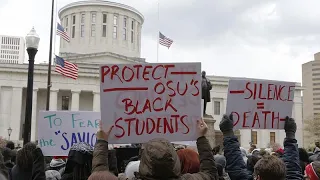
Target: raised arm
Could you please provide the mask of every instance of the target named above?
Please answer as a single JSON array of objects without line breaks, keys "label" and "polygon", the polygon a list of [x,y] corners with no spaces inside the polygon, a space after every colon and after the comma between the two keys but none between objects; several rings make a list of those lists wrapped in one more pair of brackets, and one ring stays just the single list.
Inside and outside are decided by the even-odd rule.
[{"label": "raised arm", "polygon": [[93,172],[102,171],[107,171],[109,170],[108,163],[108,139],[109,135],[112,130],[113,126],[106,132],[105,133],[102,129],[102,124],[100,121],[99,126],[99,130],[98,130],[96,135],[97,139],[97,142],[96,142],[93,154],[92,167],[92,174]]},{"label": "raised arm", "polygon": [[284,130],[285,128],[286,137],[284,140],[284,154],[283,159],[286,165],[287,172],[286,175],[286,179],[291,180],[299,179],[299,180],[303,179],[303,175],[301,173],[301,169],[300,165],[298,148],[297,141],[295,138],[295,135],[297,127],[295,122],[293,118],[286,117]]},{"label": "raised arm", "polygon": [[197,124],[199,134],[199,138],[197,140],[197,148],[199,153],[200,165],[200,169],[198,173],[189,174],[185,174],[183,175],[185,179],[193,179],[212,180],[218,180],[218,174],[214,159],[214,158],[211,147],[208,140],[205,136],[206,132],[207,132],[208,128],[206,124],[203,120],[199,120]]},{"label": "raised arm", "polygon": [[233,119],[232,115],[228,116],[224,115],[221,121],[219,126],[221,131],[222,131],[224,138],[224,154],[226,158],[227,163],[226,166],[226,171],[232,180],[245,180],[249,179],[249,177],[247,169],[244,161],[242,157],[240,149],[240,145],[237,138],[234,134],[233,129]]}]

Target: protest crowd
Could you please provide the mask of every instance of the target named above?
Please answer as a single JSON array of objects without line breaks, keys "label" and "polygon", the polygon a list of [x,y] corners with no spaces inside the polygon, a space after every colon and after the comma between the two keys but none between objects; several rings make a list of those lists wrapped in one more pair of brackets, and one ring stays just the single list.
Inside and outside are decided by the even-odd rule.
[{"label": "protest crowd", "polygon": [[253,179],[266,180],[303,179],[318,180],[320,176],[320,152],[318,143],[314,153],[309,154],[303,149],[298,148],[297,141],[295,138],[295,134],[297,127],[293,118],[286,117],[284,130],[286,134],[283,145],[283,149],[279,147],[272,149],[258,149],[253,145],[248,151],[240,147],[238,140],[234,134],[233,129],[233,116],[224,115],[219,125],[224,137],[223,147],[223,151],[218,148],[211,149],[208,139],[204,136],[209,128],[203,120],[198,120],[197,125],[198,138],[197,141],[197,151],[187,148],[175,148],[167,139],[153,139],[141,146],[138,157],[133,157],[127,163],[124,172],[119,172],[116,167],[115,162],[110,159],[115,159],[108,152],[108,141],[112,126],[107,132],[102,130],[101,123],[96,135],[97,139],[94,149],[86,143],[82,142],[73,145],[69,152],[68,157],[44,157],[40,148],[34,143],[29,143],[18,149],[15,148],[13,143],[9,141],[1,148],[0,161],[0,180],[60,180],[111,180],[115,179],[168,180],[177,179],[200,180],[229,180],[246,180]]}]

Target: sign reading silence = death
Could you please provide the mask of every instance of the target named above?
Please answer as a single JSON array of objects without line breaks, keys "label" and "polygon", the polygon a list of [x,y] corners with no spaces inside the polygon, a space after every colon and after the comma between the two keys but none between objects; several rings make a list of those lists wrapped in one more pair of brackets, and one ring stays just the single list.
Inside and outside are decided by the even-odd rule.
[{"label": "sign reading silence = death", "polygon": [[295,83],[293,82],[270,81],[264,80],[236,79],[231,79],[229,82],[227,102],[227,114],[233,114],[234,129],[283,129],[286,116],[292,117],[292,111],[295,88]]}]

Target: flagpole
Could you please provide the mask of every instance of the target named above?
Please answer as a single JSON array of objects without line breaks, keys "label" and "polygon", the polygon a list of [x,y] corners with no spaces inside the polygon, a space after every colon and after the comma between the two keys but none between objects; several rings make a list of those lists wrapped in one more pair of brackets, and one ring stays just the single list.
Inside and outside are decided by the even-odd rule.
[{"label": "flagpole", "polygon": [[[56,32],[57,28],[57,25],[58,21],[57,23],[58,9],[58,1],[56,1],[55,6],[54,22],[54,29]],[[56,41],[57,33],[54,33],[54,41],[53,54],[56,55]],[[55,65],[55,61],[51,64]],[[55,56],[54,57],[55,59]]]},{"label": "flagpole", "polygon": [[157,40],[157,62],[159,62],[159,41],[160,27],[160,14],[159,10],[160,12],[159,2],[160,0],[157,1],[158,15],[157,13],[158,19],[158,25]]},{"label": "flagpole", "polygon": [[53,31],[54,9],[55,2],[56,1],[52,0],[51,17],[51,22],[50,26],[51,28],[50,33],[50,37],[49,54],[48,70],[47,85],[47,91],[46,106],[46,110],[49,111],[50,105],[50,97],[51,81],[51,72],[52,56],[52,52],[53,36]]}]

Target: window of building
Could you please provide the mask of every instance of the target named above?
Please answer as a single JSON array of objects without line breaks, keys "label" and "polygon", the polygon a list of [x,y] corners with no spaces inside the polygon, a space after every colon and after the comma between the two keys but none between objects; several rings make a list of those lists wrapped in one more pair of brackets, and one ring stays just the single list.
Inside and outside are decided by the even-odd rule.
[{"label": "window of building", "polygon": [[276,143],[275,142],[276,137],[275,132],[270,132],[270,144]]},{"label": "window of building", "polygon": [[313,98],[313,100],[320,100],[320,98]]},{"label": "window of building", "polygon": [[95,37],[96,35],[96,26],[97,25],[93,24],[91,26],[91,37]]},{"label": "window of building", "polygon": [[320,108],[313,108],[313,110],[320,110]]},{"label": "window of building", "polygon": [[85,35],[85,14],[84,13],[82,14],[81,15],[80,30],[80,37],[84,37]]},{"label": "window of building", "polygon": [[75,38],[75,29],[76,17],[77,16],[73,15],[72,20],[72,38]]},{"label": "window of building", "polygon": [[70,100],[69,96],[62,96],[62,105],[61,109],[64,110],[69,110],[69,100]]},{"label": "window of building", "polygon": [[123,40],[127,40],[127,17],[124,17],[123,22]]},{"label": "window of building", "polygon": [[96,35],[96,13],[92,13],[91,16],[91,37],[95,37]]},{"label": "window of building", "polygon": [[75,38],[75,26],[72,26],[72,38]]},{"label": "window of building", "polygon": [[65,20],[65,31],[68,32],[68,17],[66,17]]},{"label": "window of building", "polygon": [[85,22],[85,14],[83,14],[85,13],[81,14],[81,24],[84,24]]},{"label": "window of building", "polygon": [[92,23],[96,23],[96,13],[92,13],[91,16],[91,21]]},{"label": "window of building", "polygon": [[114,15],[113,22],[113,38],[116,39],[117,39],[117,32],[118,20],[118,16],[116,15]]},{"label": "window of building", "polygon": [[132,19],[131,24],[131,43],[134,43],[134,22]]},{"label": "window of building", "polygon": [[85,26],[83,25],[81,25],[80,28],[81,37],[84,37],[85,31]]},{"label": "window of building", "polygon": [[320,63],[313,63],[312,66],[320,66]]},{"label": "window of building", "polygon": [[220,101],[214,101],[214,115],[220,115]]},{"label": "window of building", "polygon": [[314,86],[320,85],[320,83],[313,83]]},{"label": "window of building", "polygon": [[312,76],[319,76],[320,74],[320,73],[313,73]]},{"label": "window of building", "polygon": [[320,88],[313,88],[314,91],[320,90]]},{"label": "window of building", "polygon": [[313,81],[317,81],[320,80],[320,78],[312,78]]},{"label": "window of building", "polygon": [[103,14],[102,23],[102,37],[107,37],[107,14]]},{"label": "window of building", "polygon": [[316,105],[320,105],[320,103],[313,103],[313,105],[318,106]]},{"label": "window of building", "polygon": [[114,15],[113,23],[114,25],[118,25],[118,16],[116,15]]},{"label": "window of building", "polygon": [[257,131],[251,131],[251,136],[252,144],[255,144],[256,146],[257,142],[257,138],[258,139],[257,135]]},{"label": "window of building", "polygon": [[139,52],[140,50],[140,49],[141,43],[140,45],[141,37],[141,32],[140,23],[138,23],[137,36],[137,47]]}]

